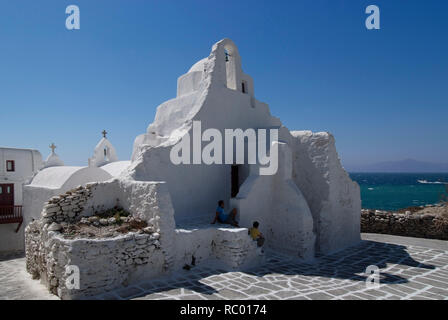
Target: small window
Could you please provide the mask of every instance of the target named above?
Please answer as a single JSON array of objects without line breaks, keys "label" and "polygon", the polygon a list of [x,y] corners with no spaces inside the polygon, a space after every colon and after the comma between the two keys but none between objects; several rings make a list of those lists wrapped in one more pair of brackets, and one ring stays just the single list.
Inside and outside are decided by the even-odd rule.
[{"label": "small window", "polygon": [[245,93],[246,93],[246,86],[245,82],[242,82],[242,92]]},{"label": "small window", "polygon": [[9,185],[7,188],[7,192],[5,193],[10,194],[11,192],[11,188]]},{"label": "small window", "polygon": [[4,193],[3,192],[3,187],[0,186],[0,194]]},{"label": "small window", "polygon": [[6,171],[9,172],[14,172],[15,170],[15,162],[12,160],[7,160],[6,163]]}]

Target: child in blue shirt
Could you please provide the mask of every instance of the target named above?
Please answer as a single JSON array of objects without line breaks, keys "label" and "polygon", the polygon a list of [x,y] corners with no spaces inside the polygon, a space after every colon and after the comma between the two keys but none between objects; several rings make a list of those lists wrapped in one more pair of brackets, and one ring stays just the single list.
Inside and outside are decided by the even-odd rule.
[{"label": "child in blue shirt", "polygon": [[226,213],[224,210],[224,202],[225,201],[221,200],[218,202],[218,206],[216,209],[215,217],[213,221],[212,220],[212,224],[215,224],[217,220],[221,223],[228,223],[234,226],[238,227],[238,224],[235,219],[237,213],[237,209],[233,208],[230,213]]}]

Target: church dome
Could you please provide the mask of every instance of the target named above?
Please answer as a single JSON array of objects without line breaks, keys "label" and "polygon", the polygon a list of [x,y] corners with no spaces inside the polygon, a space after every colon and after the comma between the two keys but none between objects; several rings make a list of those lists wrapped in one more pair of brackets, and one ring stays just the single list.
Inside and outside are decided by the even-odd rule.
[{"label": "church dome", "polygon": [[59,166],[64,166],[64,163],[57,154],[52,152],[47,158],[44,164],[44,168]]},{"label": "church dome", "polygon": [[50,146],[49,146],[52,151],[43,164],[43,168],[46,168],[60,166],[64,166],[64,163],[60,158],[55,152],[56,147],[53,142]]},{"label": "church dome", "polygon": [[204,71],[204,67],[205,63],[206,62],[208,58],[203,58],[203,59],[197,62],[189,69],[188,73],[192,72],[196,72],[198,71],[202,72]]}]

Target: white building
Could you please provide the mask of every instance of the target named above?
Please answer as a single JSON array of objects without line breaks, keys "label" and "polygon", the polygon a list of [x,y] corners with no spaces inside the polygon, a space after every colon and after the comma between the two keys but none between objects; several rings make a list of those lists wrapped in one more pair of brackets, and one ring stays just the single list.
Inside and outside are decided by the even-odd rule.
[{"label": "white building", "polygon": [[24,228],[21,226],[23,221],[22,207],[23,201],[23,185],[29,182],[42,166],[42,157],[39,151],[30,149],[5,148],[1,146],[0,151],[0,251],[14,251],[23,249],[23,232]]},{"label": "white building", "polygon": [[129,165],[131,161],[118,161],[115,149],[111,143],[106,137],[107,132],[103,131],[103,137],[94,149],[92,157],[88,159],[89,166],[65,166],[63,162],[55,152],[55,144],[50,145],[51,152],[43,163],[40,151],[24,149],[0,148],[0,160],[3,164],[0,170],[0,224],[0,240],[0,252],[19,251],[24,250],[24,229],[29,222],[40,217],[43,205],[49,198],[90,182],[104,181],[120,175]]}]

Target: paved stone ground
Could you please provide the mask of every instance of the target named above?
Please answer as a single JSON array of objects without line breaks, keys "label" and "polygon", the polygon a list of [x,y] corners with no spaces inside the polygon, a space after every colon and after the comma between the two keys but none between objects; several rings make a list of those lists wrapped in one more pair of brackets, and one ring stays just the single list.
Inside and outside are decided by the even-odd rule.
[{"label": "paved stone ground", "polygon": [[38,299],[53,300],[59,299],[56,295],[50,294],[44,286],[37,280],[33,280],[30,274],[27,273],[25,267],[25,257],[18,255],[12,255],[8,256],[0,256],[0,300],[34,300]]},{"label": "paved stone ground", "polygon": [[[183,271],[172,277],[132,286],[96,297],[96,299],[188,299],[192,300],[223,299],[367,299],[425,299],[448,300],[448,242],[444,241],[409,238],[383,235],[363,234],[364,241],[359,245],[334,254],[318,258],[314,263],[304,263],[300,261],[271,253],[266,253],[266,265],[246,272],[230,272],[197,266],[189,271]],[[37,280],[32,280],[24,270],[24,257],[16,257],[0,261],[0,299],[54,299]],[[369,289],[366,285],[366,268],[370,265],[379,266],[381,286],[377,289]]]}]

